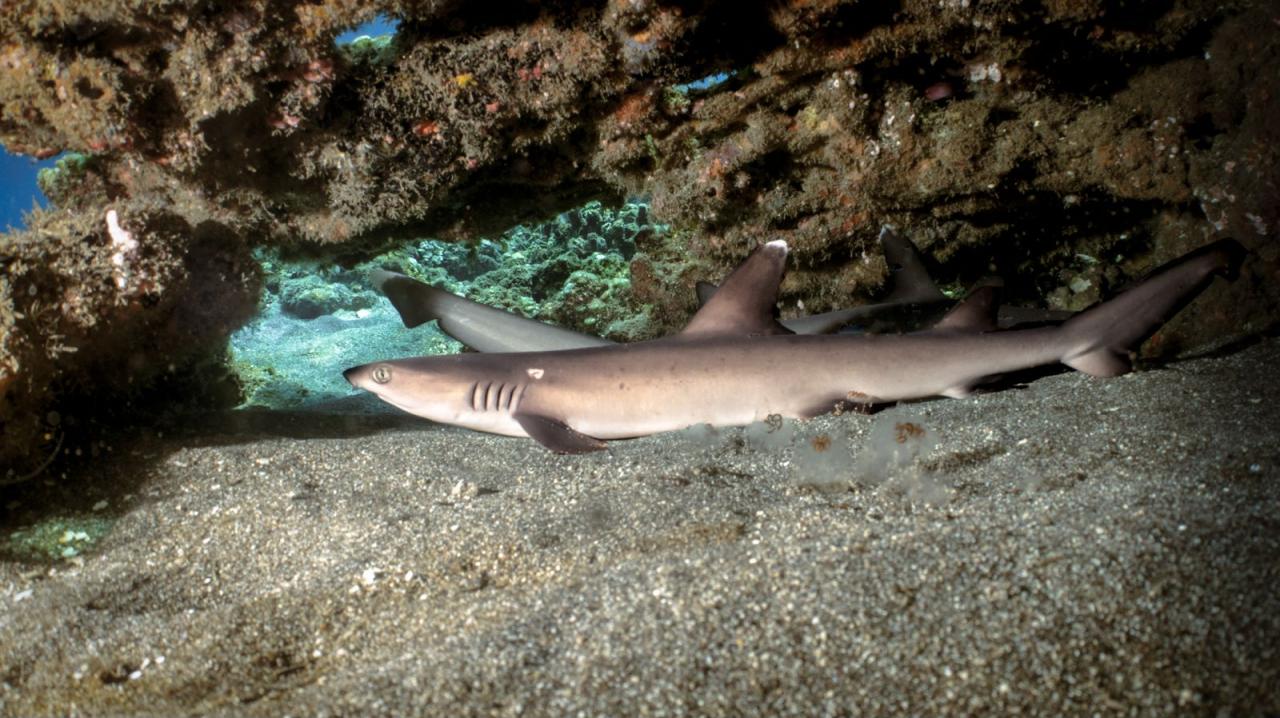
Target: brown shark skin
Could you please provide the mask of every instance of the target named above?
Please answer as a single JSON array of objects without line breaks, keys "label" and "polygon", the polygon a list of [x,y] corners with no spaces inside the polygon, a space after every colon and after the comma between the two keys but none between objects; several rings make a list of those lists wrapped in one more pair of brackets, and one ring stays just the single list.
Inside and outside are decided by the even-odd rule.
[{"label": "brown shark skin", "polygon": [[774,415],[803,418],[834,409],[838,402],[873,404],[941,395],[964,396],[979,382],[994,375],[1060,362],[1102,377],[1129,371],[1128,353],[1206,285],[1215,273],[1233,274],[1244,250],[1227,239],[1167,265],[1131,290],[1080,314],[1060,326],[981,333],[943,330],[896,336],[866,336],[701,334],[615,346],[559,351],[426,357],[379,362],[350,369],[344,374],[354,386],[369,390],[402,409],[433,420],[511,436],[529,435],[523,425],[528,416],[564,429],[572,440],[547,440],[541,425],[538,440],[556,450],[570,452],[603,448],[593,440],[629,438],[705,423],[715,426],[744,425]]}]

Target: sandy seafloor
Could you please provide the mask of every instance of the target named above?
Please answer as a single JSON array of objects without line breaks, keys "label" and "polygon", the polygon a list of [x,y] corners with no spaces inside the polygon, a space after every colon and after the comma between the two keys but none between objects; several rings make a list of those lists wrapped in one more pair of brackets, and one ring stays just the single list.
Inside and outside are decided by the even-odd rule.
[{"label": "sandy seafloor", "polygon": [[[759,430],[694,431],[614,443],[605,454],[553,456],[531,441],[482,435],[382,412],[363,398],[304,414],[243,413],[199,418],[163,434],[120,435],[109,455],[63,479],[38,481],[3,493],[3,535],[71,514],[115,520],[109,531],[73,559],[51,563],[0,561],[0,716],[703,715],[959,715],[963,714],[1276,715],[1280,707],[1280,341],[1273,338],[1226,356],[1188,360],[1108,381],[1070,373],[1041,378],[1022,389],[808,421],[790,442]],[[889,459],[886,447],[922,453],[915,461]],[[832,440],[825,453],[811,447],[822,433]]]}]

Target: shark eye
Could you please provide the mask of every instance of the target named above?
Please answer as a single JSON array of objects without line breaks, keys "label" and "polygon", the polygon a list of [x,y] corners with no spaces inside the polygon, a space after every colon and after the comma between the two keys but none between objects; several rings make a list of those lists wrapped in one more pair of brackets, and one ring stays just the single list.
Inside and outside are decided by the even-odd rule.
[{"label": "shark eye", "polygon": [[391,379],[391,367],[384,365],[375,368],[372,373],[372,379],[379,384],[387,384]]}]

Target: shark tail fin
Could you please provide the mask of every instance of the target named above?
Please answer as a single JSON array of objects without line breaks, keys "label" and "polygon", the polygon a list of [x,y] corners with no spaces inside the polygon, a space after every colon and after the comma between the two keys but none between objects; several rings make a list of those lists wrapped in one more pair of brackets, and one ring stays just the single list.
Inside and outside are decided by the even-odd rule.
[{"label": "shark tail fin", "polygon": [[373,269],[370,274],[370,280],[376,290],[387,296],[399,314],[406,328],[412,328],[440,317],[442,303],[455,296],[446,291],[413,279],[405,275],[381,269]]},{"label": "shark tail fin", "polygon": [[1247,252],[1237,241],[1225,239],[1201,248],[1160,267],[1135,286],[1112,299],[1086,310],[1066,321],[1061,328],[1067,338],[1068,347],[1061,361],[1072,368],[1095,376],[1108,377],[1127,373],[1132,367],[1132,357],[1143,341],[1156,332],[1163,323],[1199,294],[1217,274],[1233,280]]}]

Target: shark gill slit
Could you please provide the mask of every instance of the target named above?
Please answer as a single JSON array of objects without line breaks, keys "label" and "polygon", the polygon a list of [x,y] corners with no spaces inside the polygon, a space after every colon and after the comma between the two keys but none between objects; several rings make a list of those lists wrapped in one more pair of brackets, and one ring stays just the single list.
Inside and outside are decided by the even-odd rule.
[{"label": "shark gill slit", "polygon": [[515,387],[509,400],[507,410],[510,414],[514,414],[518,411],[523,395],[528,387],[528,383],[518,383]]},{"label": "shark gill slit", "polygon": [[470,401],[470,406],[473,411],[482,411],[482,403],[485,394],[482,392],[487,392],[487,383],[482,390],[481,383],[478,381],[472,385]]}]

